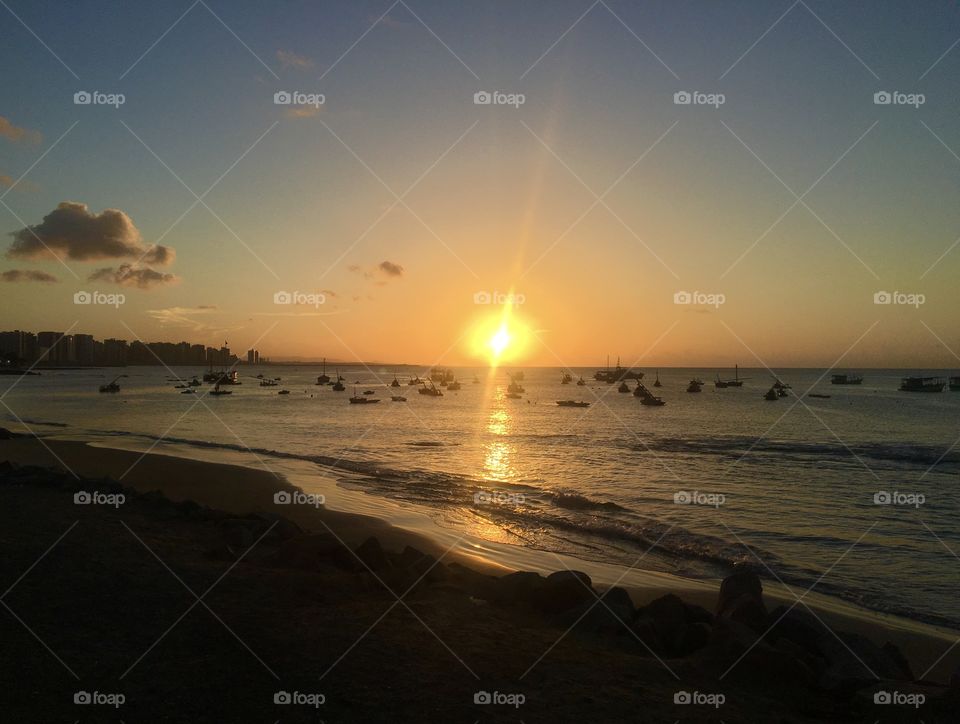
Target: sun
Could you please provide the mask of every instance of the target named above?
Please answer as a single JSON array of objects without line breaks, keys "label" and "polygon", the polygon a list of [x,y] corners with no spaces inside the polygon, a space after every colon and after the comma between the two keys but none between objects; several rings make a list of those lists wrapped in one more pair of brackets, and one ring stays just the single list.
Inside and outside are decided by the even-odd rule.
[{"label": "sun", "polygon": [[511,336],[508,330],[506,323],[503,323],[495,333],[490,337],[488,345],[495,359],[499,359],[508,348],[511,342]]}]

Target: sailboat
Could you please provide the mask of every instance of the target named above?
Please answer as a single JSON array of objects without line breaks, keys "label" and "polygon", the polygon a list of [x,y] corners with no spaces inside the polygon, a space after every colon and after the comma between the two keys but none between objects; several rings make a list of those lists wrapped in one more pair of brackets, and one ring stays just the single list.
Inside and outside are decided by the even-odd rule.
[{"label": "sailboat", "polygon": [[654,383],[653,384],[654,387],[662,387],[662,384],[659,379],[659,370],[657,370],[656,373],[656,378]]},{"label": "sailboat", "polygon": [[327,385],[330,381],[330,377],[326,374],[325,369],[325,358],[323,358],[322,367],[322,373],[317,379],[316,385]]},{"label": "sailboat", "polygon": [[106,385],[101,385],[99,388],[99,392],[104,393],[118,393],[120,390],[120,386],[116,381],[122,377],[128,377],[124,374],[116,377],[116,378]]},{"label": "sailboat", "polygon": [[401,385],[395,373],[394,377],[390,385],[391,387],[396,388],[400,387]]},{"label": "sailboat", "polygon": [[721,389],[731,387],[742,387],[744,379],[739,378],[738,369],[738,365],[735,365],[735,378],[733,379],[721,380],[718,373],[716,376],[715,387]]},{"label": "sailboat", "polygon": [[217,381],[215,384],[214,389],[209,392],[210,395],[220,396],[223,395],[228,395],[232,394],[232,390],[227,390],[221,389],[221,381]]},{"label": "sailboat", "polygon": [[331,390],[339,392],[345,390],[345,387],[342,382],[343,378],[339,375],[339,371],[337,369],[337,378],[335,383],[333,385]]}]

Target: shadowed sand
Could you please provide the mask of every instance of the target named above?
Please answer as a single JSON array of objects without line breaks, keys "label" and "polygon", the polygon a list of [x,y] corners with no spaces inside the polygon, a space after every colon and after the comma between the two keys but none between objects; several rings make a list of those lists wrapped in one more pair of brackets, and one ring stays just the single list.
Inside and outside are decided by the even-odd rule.
[{"label": "shadowed sand", "polygon": [[[26,620],[21,623],[7,616],[0,633],[11,644],[2,671],[10,711],[72,712],[56,697],[44,704],[17,683],[28,674],[68,692],[82,689],[129,692],[130,710],[148,715],[157,705],[174,720],[219,721],[254,710],[273,721],[317,721],[316,710],[275,709],[271,698],[277,690],[323,691],[328,699],[320,715],[328,720],[405,721],[545,721],[553,719],[617,720],[640,707],[663,720],[786,721],[947,721],[937,708],[873,710],[862,689],[842,679],[835,692],[810,694],[799,681],[807,676],[805,653],[775,657],[762,644],[722,680],[735,641],[716,641],[707,624],[687,628],[706,637],[687,653],[671,650],[656,656],[640,641],[587,616],[596,631],[565,633],[575,621],[553,600],[536,599],[543,583],[536,574],[518,574],[507,598],[495,578],[508,570],[373,517],[306,506],[276,506],[272,497],[278,490],[294,490],[285,479],[268,471],[87,445],[81,442],[46,440],[55,456],[34,438],[0,439],[0,461],[73,470],[80,478],[109,478],[144,494],[160,490],[169,501],[192,501],[213,511],[171,506],[161,498],[135,497],[119,509],[73,505],[72,497],[44,483],[0,486],[6,586],[31,569],[10,595],[9,606]],[[954,639],[908,621],[818,608],[830,628],[863,636],[879,645],[890,641],[904,654],[914,674],[898,680],[903,691],[922,691],[946,712],[956,704],[957,690],[911,683],[947,651]],[[630,589],[632,604],[659,627],[669,616],[662,586]],[[691,615],[711,620],[718,592],[702,586],[678,591]],[[680,690],[725,692],[723,709],[675,706],[672,697]],[[523,708],[474,705],[476,691],[524,692]],[[213,613],[197,609],[173,625],[195,599],[167,570],[167,565],[199,595],[229,570],[209,600]],[[925,676],[925,682],[947,682],[960,661],[960,651],[953,649]],[[278,512],[286,519],[260,543],[243,518],[258,513],[274,521]],[[750,622],[750,605],[745,605],[724,635],[757,638],[739,623]],[[32,562],[77,519],[76,529],[32,571]],[[77,682],[37,641],[37,636],[78,673]],[[235,689],[229,705],[201,703],[222,696],[213,686]],[[783,601],[764,591],[770,610]],[[170,639],[148,647],[171,625]],[[69,557],[78,550],[88,557],[79,565]],[[179,709],[166,706],[182,691]]]}]

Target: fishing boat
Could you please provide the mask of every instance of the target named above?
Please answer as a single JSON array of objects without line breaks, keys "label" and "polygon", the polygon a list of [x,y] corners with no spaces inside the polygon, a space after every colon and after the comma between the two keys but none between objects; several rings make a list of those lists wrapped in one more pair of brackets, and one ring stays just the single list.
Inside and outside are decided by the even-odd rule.
[{"label": "fishing boat", "polygon": [[332,386],[332,390],[337,392],[344,391],[345,387],[343,384],[343,378],[339,375],[339,371],[337,371],[337,375],[336,382]]},{"label": "fishing boat", "polygon": [[455,380],[453,380],[447,384],[448,391],[457,391],[461,389],[461,383]]},{"label": "fishing boat", "polygon": [[903,377],[901,383],[899,391],[916,392],[942,392],[946,385],[943,379],[939,377]]},{"label": "fishing boat", "polygon": [[950,391],[960,391],[960,377],[953,376],[949,378],[949,387]]},{"label": "fishing boat", "polygon": [[451,369],[435,368],[431,368],[429,377],[431,381],[435,383],[440,383],[442,386],[454,379],[454,375]]},{"label": "fishing boat", "polygon": [[419,390],[419,394],[436,397],[440,397],[444,395],[441,390],[437,388],[435,384],[431,380],[429,386],[428,386],[426,382],[423,382]]},{"label": "fishing boat", "polygon": [[662,387],[662,384],[659,379],[659,370],[657,370],[656,373],[656,378],[654,383],[653,384],[654,387]]},{"label": "fishing boat", "polygon": [[573,407],[584,408],[589,407],[590,403],[585,401],[565,400],[559,400],[555,402],[558,406],[565,407]]},{"label": "fishing boat", "polygon": [[576,386],[584,386],[587,384],[586,383],[581,375],[578,380],[576,384],[578,385]]},{"label": "fishing boat", "polygon": [[278,390],[278,395],[289,395],[291,391],[287,390],[280,390],[279,392]]},{"label": "fishing boat", "polygon": [[618,387],[618,393],[628,393],[631,391],[629,386],[627,385],[626,381],[621,381]]},{"label": "fishing boat", "polygon": [[393,380],[390,385],[393,388],[397,388],[401,386],[401,385],[395,373]]},{"label": "fishing boat", "polygon": [[196,390],[189,388],[182,390],[180,394],[196,394]]},{"label": "fishing boat", "polygon": [[221,389],[221,382],[216,382],[213,390],[209,392],[210,395],[219,396],[232,394],[232,390],[227,390]]},{"label": "fishing boat", "polygon": [[325,368],[325,364],[326,360],[323,357],[322,366],[322,374],[317,377],[316,385],[327,385],[330,381],[330,377],[326,373]]},{"label": "fishing boat", "polygon": [[[370,404],[377,403],[381,400],[377,399],[359,395],[356,394],[356,389],[355,387],[354,395],[348,399],[351,404]],[[369,393],[372,394],[372,391],[368,391],[363,393],[365,395]]]},{"label": "fishing boat", "polygon": [[514,375],[511,375],[511,381],[507,389],[508,393],[521,394],[525,392],[525,388],[518,383],[519,378]]},{"label": "fishing boat", "polygon": [[233,370],[222,372],[219,378],[214,381],[217,385],[241,385],[242,383],[239,379],[239,375],[237,371]]},{"label": "fishing boat", "polygon": [[125,375],[120,375],[115,378],[109,383],[105,385],[101,385],[99,388],[99,393],[118,393],[120,390],[120,386],[116,381],[123,377],[127,377],[127,375],[123,374]]},{"label": "fishing boat", "polygon": [[831,380],[831,384],[836,385],[860,385],[863,381],[863,377],[858,374],[833,374]]},{"label": "fishing boat", "polygon": [[187,384],[191,387],[197,387],[203,385],[197,377],[195,377]]},{"label": "fishing boat", "polygon": [[643,397],[642,397],[640,401],[642,405],[647,406],[663,406],[667,403],[659,397],[649,394]]},{"label": "fishing boat", "polygon": [[407,381],[408,386],[420,385],[425,384],[423,380],[417,376],[416,376]]},{"label": "fishing boat", "polygon": [[367,395],[367,396],[376,394],[374,390],[365,390],[363,393],[363,395]]},{"label": "fishing boat", "polygon": [[686,390],[689,393],[697,393],[701,392],[704,381],[695,378],[690,381]]},{"label": "fishing boat", "polygon": [[770,401],[774,401],[778,400],[780,396],[777,389],[775,387],[771,387],[764,395],[764,399]]},{"label": "fishing boat", "polygon": [[612,369],[609,368],[609,359],[608,357],[607,367],[603,370],[598,370],[594,375],[595,380],[610,384],[624,380],[634,379],[640,380],[645,374],[641,371],[621,367],[619,358],[618,356],[616,367]]},{"label": "fishing boat", "polygon": [[569,372],[562,372],[561,384],[564,385],[570,384],[573,379]]},{"label": "fishing boat", "polygon": [[404,396],[398,395],[394,395],[390,397],[393,402],[406,402],[407,400],[408,399]]},{"label": "fishing boat", "polygon": [[259,383],[260,387],[274,387],[278,386],[278,382],[271,380],[267,378],[262,378]]},{"label": "fishing boat", "polygon": [[721,389],[732,387],[738,388],[742,386],[745,378],[739,378],[738,369],[738,365],[735,365],[735,377],[732,379],[721,379],[718,373],[716,376],[715,387]]},{"label": "fishing boat", "polygon": [[831,395],[816,393],[809,393],[807,396],[811,398],[826,399],[830,399]]}]

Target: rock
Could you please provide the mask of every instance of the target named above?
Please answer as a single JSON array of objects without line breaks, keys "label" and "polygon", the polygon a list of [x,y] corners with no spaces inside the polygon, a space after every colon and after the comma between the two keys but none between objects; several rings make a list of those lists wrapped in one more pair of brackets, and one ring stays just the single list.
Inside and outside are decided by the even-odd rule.
[{"label": "rock", "polygon": [[499,605],[510,606],[535,606],[538,601],[538,596],[546,584],[546,579],[536,572],[524,571],[518,571],[498,578],[492,590],[491,602]]},{"label": "rock", "polygon": [[271,512],[260,512],[247,517],[258,522],[260,529],[258,537],[268,530],[270,532],[265,536],[264,541],[276,542],[288,540],[305,535],[303,530],[297,524],[281,515]]},{"label": "rock", "polygon": [[357,557],[364,565],[374,572],[386,569],[392,567],[379,541],[376,537],[370,537],[355,550]]},{"label": "rock", "polygon": [[546,615],[553,615],[575,607],[586,602],[595,600],[596,595],[592,588],[592,581],[587,574],[579,571],[563,570],[554,573],[547,577],[543,585],[534,592],[534,601],[536,608]]},{"label": "rock", "polygon": [[817,645],[817,641],[823,633],[827,633],[822,624],[810,613],[797,607],[790,609],[785,606],[780,606],[769,615],[769,620],[772,628],[768,637],[771,642],[779,643],[782,639],[791,642],[813,655],[823,655]]},{"label": "rock", "polygon": [[218,526],[224,540],[229,546],[245,550],[251,546],[256,539],[255,535],[256,531],[256,523],[247,519],[241,518],[229,518],[219,522]]},{"label": "rock", "polygon": [[458,586],[472,597],[485,601],[493,601],[501,579],[493,576],[482,574],[457,562],[448,564],[447,569],[451,577],[451,583]]},{"label": "rock", "polygon": [[905,671],[895,658],[865,637],[855,633],[838,631],[835,636],[825,629],[817,641],[817,646],[828,663],[820,678],[821,687],[832,690],[852,690],[880,679],[890,679],[903,680],[911,678],[908,666]]},{"label": "rock", "polygon": [[655,633],[659,648],[655,649],[658,654],[673,656],[685,656],[705,645],[710,636],[712,615],[701,607],[689,605],[673,594],[668,594],[650,602],[645,606],[637,610],[637,617],[647,621]]},{"label": "rock", "polygon": [[899,668],[903,675],[903,679],[908,680],[913,680],[914,678],[911,666],[907,658],[896,645],[888,641],[881,647],[881,651],[886,654],[895,665]]},{"label": "rock", "polygon": [[757,574],[751,571],[739,571],[725,578],[722,583],[718,600],[717,611],[717,618],[731,620],[748,626],[759,633],[767,629],[768,619],[767,611],[763,602],[761,582]]},{"label": "rock", "polygon": [[260,559],[259,563],[272,567],[311,571],[315,571],[324,566],[333,566],[345,571],[358,572],[365,570],[354,554],[331,534],[313,534],[291,539],[283,543],[274,551]]},{"label": "rock", "polygon": [[421,551],[408,545],[403,550],[399,556],[393,556],[394,564],[399,567],[411,567],[424,558],[425,554]]},{"label": "rock", "polygon": [[580,634],[605,635],[628,635],[635,613],[631,599],[623,588],[614,587],[607,590],[600,598],[587,601],[556,616],[551,622],[565,629],[575,625],[575,630]]},{"label": "rock", "polygon": [[0,427],[0,440],[5,440],[12,439],[17,436],[9,430],[5,428]]}]

